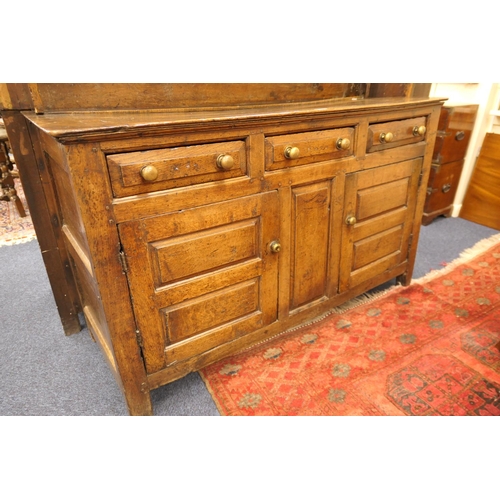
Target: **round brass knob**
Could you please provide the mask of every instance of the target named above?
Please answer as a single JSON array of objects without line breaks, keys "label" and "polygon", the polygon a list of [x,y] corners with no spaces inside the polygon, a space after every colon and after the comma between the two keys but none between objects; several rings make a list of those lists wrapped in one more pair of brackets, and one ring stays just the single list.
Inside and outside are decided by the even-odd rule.
[{"label": "round brass knob", "polygon": [[413,129],[413,135],[416,136],[424,136],[426,132],[426,127],[423,125],[419,126],[415,126]]},{"label": "round brass knob", "polygon": [[380,136],[380,142],[384,143],[388,143],[392,142],[393,138],[394,138],[393,133],[389,132],[385,133],[381,133]]},{"label": "round brass knob", "polygon": [[296,159],[299,157],[300,153],[300,152],[299,148],[295,147],[286,147],[284,151],[284,156],[289,159]]},{"label": "round brass knob", "polygon": [[158,176],[158,172],[157,168],[151,165],[146,165],[148,166],[145,166],[141,169],[140,174],[144,180],[145,180],[150,182],[156,180]]},{"label": "round brass knob", "polygon": [[346,150],[350,148],[351,142],[348,138],[339,138],[337,141],[336,145],[337,149],[342,150]]},{"label": "round brass knob", "polygon": [[279,241],[273,241],[270,245],[270,249],[272,253],[279,253],[281,250],[281,245]]},{"label": "round brass knob", "polygon": [[351,215],[347,217],[345,223],[350,226],[352,226],[356,224],[357,220],[355,216],[353,216]]},{"label": "round brass knob", "polygon": [[234,165],[234,160],[232,156],[227,154],[222,154],[217,157],[216,164],[217,162],[217,167],[223,170],[230,170]]}]

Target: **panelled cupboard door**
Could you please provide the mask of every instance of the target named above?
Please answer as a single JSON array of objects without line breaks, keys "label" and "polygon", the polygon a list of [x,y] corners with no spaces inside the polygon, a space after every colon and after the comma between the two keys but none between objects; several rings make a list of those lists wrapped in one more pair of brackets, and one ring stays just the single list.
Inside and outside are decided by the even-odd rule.
[{"label": "panelled cupboard door", "polygon": [[330,179],[307,185],[294,187],[291,193],[291,252],[290,287],[290,312],[295,313],[314,305],[319,301],[325,300],[337,293],[337,277],[335,270],[338,266],[336,249],[340,246],[340,237],[333,230],[335,211],[330,208],[336,196],[337,179]]},{"label": "panelled cupboard door", "polygon": [[416,202],[417,187],[422,167],[422,157],[410,160],[346,175],[345,198],[339,291],[343,292],[401,264],[407,259],[409,240],[412,231]]},{"label": "panelled cupboard door", "polygon": [[138,331],[148,373],[153,373],[181,359],[186,359],[272,323],[277,319],[279,229],[278,194],[273,192],[245,197],[121,224],[119,228]]}]

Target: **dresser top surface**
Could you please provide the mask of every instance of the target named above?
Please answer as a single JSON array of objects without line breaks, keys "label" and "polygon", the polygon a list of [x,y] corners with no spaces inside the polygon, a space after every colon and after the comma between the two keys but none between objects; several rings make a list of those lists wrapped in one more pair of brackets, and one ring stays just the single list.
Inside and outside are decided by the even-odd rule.
[{"label": "dresser top surface", "polygon": [[409,98],[375,98],[359,99],[347,98],[298,103],[231,107],[175,109],[171,110],[105,111],[93,111],[39,114],[32,112],[23,112],[24,116],[46,133],[54,137],[83,138],[103,133],[113,135],[136,133],[148,128],[181,128],[196,125],[214,126],[225,123],[232,124],[236,121],[244,121],[248,123],[256,123],[263,120],[284,119],[299,119],[304,116],[342,116],[347,114],[371,112],[379,113],[386,111],[423,107],[445,102],[445,98]]}]

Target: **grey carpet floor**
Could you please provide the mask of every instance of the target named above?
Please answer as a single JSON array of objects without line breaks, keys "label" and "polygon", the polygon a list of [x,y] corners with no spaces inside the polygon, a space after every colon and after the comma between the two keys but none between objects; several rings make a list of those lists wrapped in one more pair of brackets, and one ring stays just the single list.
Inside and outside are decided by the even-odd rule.
[{"label": "grey carpet floor", "polygon": [[[0,416],[114,416],[127,415],[127,410],[121,393],[97,345],[91,339],[86,328],[79,334],[66,337],[62,330],[38,244],[36,240],[24,244],[0,247],[0,293],[1,315],[0,340]],[[418,278],[457,258],[463,250],[471,247],[477,242],[499,232],[458,218],[438,218],[430,225],[422,228],[413,278]],[[193,373],[180,380],[153,391],[152,396],[155,416],[215,416],[220,414],[198,373]]]}]

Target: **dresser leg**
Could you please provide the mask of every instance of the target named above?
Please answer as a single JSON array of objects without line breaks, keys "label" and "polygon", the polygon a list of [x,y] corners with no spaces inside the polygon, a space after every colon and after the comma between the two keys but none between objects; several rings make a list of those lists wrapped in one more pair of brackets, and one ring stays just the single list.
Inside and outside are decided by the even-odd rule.
[{"label": "dresser leg", "polygon": [[396,277],[396,283],[397,283],[403,286],[409,286],[411,282],[411,277],[409,280],[407,272]]},{"label": "dresser leg", "polygon": [[125,390],[125,397],[129,414],[132,416],[153,416],[153,409],[149,390],[145,389],[143,391],[139,392],[135,390],[133,391],[129,391]]}]

